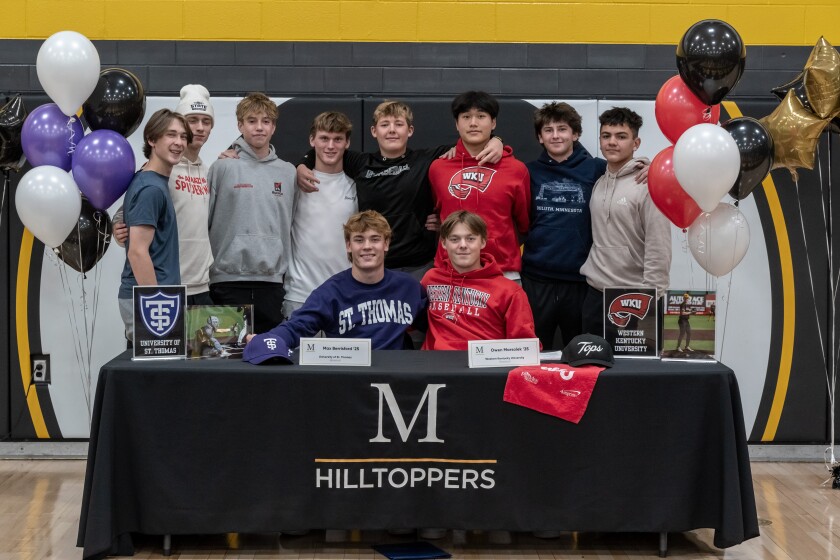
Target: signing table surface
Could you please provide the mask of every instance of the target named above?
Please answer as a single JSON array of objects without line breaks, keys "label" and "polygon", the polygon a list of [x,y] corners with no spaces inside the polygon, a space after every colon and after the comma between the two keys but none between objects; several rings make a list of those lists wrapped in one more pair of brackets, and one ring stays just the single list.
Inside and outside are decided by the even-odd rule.
[{"label": "signing table surface", "polygon": [[97,388],[78,540],[86,558],[131,551],[130,534],[209,534],[231,532],[261,533],[307,529],[434,527],[473,529],[675,532],[707,527],[715,529],[715,546],[727,547],[759,535],[741,404],[735,374],[721,364],[624,360],[601,374],[583,418],[578,425],[502,401],[507,369],[468,369],[466,352],[383,351],[374,353],[372,367],[258,366],[227,360],[131,362],[126,353],[102,367]]}]

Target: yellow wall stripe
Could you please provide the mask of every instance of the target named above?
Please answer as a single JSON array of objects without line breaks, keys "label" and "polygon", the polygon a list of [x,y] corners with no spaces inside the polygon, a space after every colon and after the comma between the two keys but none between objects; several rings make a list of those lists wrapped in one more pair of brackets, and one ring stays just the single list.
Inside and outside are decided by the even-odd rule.
[{"label": "yellow wall stripe", "polygon": [[24,229],[21,245],[16,283],[16,314],[15,318],[17,341],[17,349],[24,392],[27,396],[27,403],[37,437],[45,440],[50,437],[41,409],[37,393],[34,386],[30,391],[31,378],[30,349],[28,331],[29,324],[28,317],[28,302],[29,276],[34,238],[32,234],[28,229]]},{"label": "yellow wall stripe", "polygon": [[761,441],[774,441],[783,410],[790,379],[794,345],[796,316],[795,286],[790,242],[785,221],[777,191],[771,176],[767,176],[762,183],[772,217],[778,244],[782,282],[783,300],[783,320],[781,352],[776,387],[770,412]]},{"label": "yellow wall stripe", "polygon": [[[777,191],[771,175],[768,175],[762,183],[772,217],[778,245],[782,280],[783,302],[783,321],[781,353],[773,400],[764,433],[762,434],[761,441],[774,441],[781,417],[789,385],[794,345],[795,325],[795,285],[790,244],[786,224]],[[736,103],[724,101],[723,105],[732,119],[743,116]]]},{"label": "yellow wall stripe", "polygon": [[60,30],[73,29],[93,39],[111,40],[130,39],[154,40],[331,41],[591,43],[675,44],[690,25],[701,20],[715,18],[730,22],[748,45],[814,45],[821,34],[834,44],[840,43],[840,27],[831,23],[840,20],[840,4],[835,0],[800,2],[793,0],[561,0],[258,0],[246,3],[237,0],[137,0],[130,2],[107,0],[7,0],[3,5],[4,37],[43,39]]}]

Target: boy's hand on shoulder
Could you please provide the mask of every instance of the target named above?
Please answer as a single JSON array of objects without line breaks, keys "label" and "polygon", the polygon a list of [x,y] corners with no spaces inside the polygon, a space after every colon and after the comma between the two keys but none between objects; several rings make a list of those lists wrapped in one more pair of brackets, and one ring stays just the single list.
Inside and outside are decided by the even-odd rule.
[{"label": "boy's hand on shoulder", "polygon": [[430,231],[439,232],[441,224],[440,216],[435,213],[431,213],[433,214],[428,215],[425,224],[425,228]]},{"label": "boy's hand on shoulder", "polygon": [[319,191],[317,185],[319,182],[313,171],[301,163],[296,169],[296,182],[301,191],[307,193],[311,193]]},{"label": "boy's hand on shoulder", "polygon": [[443,154],[439,156],[439,159],[451,159],[455,158],[456,150],[454,146],[453,147]]},{"label": "boy's hand on shoulder", "polygon": [[504,152],[504,144],[500,137],[493,136],[488,142],[484,149],[475,157],[480,165],[487,164],[493,164],[497,163],[502,159]]},{"label": "boy's hand on shoulder", "polygon": [[125,242],[128,237],[128,226],[123,222],[119,222],[117,223],[113,223],[112,236],[116,243],[121,247],[125,247]]},{"label": "boy's hand on shoulder", "polygon": [[640,171],[635,175],[635,180],[637,184],[646,184],[650,165],[641,162],[637,162],[637,168]]}]

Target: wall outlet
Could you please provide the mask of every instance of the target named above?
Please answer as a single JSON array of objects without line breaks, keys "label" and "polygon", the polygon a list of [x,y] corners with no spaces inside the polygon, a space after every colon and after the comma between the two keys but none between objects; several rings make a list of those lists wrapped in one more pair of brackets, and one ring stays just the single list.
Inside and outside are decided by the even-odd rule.
[{"label": "wall outlet", "polygon": [[50,373],[50,359],[49,355],[33,354],[31,357],[31,380],[33,384],[50,384],[51,380]]}]

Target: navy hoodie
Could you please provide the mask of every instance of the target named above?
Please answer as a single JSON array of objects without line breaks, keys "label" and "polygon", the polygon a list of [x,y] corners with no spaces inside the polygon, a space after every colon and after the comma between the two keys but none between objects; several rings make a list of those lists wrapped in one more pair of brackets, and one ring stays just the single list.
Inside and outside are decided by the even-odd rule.
[{"label": "navy hoodie", "polygon": [[579,270],[586,260],[592,243],[591,223],[589,204],[595,182],[606,172],[606,160],[592,157],[579,142],[575,142],[572,154],[562,162],[554,161],[544,149],[538,159],[527,164],[530,175],[531,201],[530,226],[524,246],[522,261],[522,275],[548,282],[558,280],[585,281]]}]

